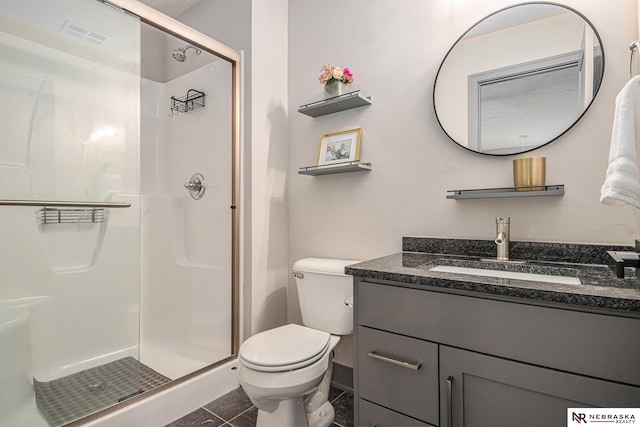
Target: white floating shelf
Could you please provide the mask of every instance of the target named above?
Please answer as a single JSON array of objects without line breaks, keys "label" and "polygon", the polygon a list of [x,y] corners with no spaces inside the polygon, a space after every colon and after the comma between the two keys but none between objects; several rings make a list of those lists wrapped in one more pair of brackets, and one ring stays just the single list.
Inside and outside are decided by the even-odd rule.
[{"label": "white floating shelf", "polygon": [[308,104],[303,105],[299,107],[298,112],[313,117],[317,117],[337,112],[369,105],[371,105],[371,97],[365,97],[358,92],[360,91],[354,91],[345,94],[323,100]]}]

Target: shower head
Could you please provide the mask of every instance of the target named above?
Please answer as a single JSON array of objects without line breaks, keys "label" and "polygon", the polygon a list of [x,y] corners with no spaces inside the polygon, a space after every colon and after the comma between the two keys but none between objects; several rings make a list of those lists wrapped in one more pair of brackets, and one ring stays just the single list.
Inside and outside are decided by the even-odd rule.
[{"label": "shower head", "polygon": [[194,46],[188,45],[187,46],[173,50],[172,55],[174,59],[180,62],[185,62],[186,60],[186,51],[189,49],[193,49],[195,50],[197,55],[200,55],[202,51]]},{"label": "shower head", "polygon": [[172,52],[172,54],[173,58],[178,61],[181,62],[185,62],[186,58],[186,56],[184,52],[180,50],[177,49]]}]

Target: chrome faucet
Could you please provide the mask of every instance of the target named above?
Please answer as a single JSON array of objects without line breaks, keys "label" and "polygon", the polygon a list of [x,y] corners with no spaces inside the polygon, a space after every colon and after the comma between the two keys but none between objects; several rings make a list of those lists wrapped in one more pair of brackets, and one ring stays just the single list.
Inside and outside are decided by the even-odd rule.
[{"label": "chrome faucet", "polygon": [[504,261],[509,261],[509,250],[510,228],[510,217],[496,217],[496,236],[495,242],[497,245],[497,260]]}]

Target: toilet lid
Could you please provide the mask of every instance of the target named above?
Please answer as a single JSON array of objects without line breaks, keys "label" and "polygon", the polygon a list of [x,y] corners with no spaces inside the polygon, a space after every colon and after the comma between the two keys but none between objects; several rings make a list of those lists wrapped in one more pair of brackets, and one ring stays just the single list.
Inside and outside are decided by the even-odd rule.
[{"label": "toilet lid", "polygon": [[259,333],[251,337],[242,344],[239,351],[239,356],[243,364],[251,369],[262,371],[273,372],[297,369],[310,365],[324,356],[330,347],[330,333],[324,332],[294,324],[290,324]]}]

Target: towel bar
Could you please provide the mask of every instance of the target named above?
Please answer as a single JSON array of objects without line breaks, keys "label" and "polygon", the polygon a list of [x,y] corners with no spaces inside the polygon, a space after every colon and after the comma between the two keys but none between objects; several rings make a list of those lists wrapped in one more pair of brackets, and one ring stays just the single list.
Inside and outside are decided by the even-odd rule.
[{"label": "towel bar", "polygon": [[633,41],[629,46],[630,51],[631,49],[630,62],[629,70],[630,72],[630,78],[632,78],[635,76],[634,69],[634,59],[635,53],[639,51],[640,49],[640,41]]},{"label": "towel bar", "polygon": [[29,206],[52,207],[66,207],[89,208],[127,208],[131,206],[131,203],[119,202],[90,202],[68,201],[58,201],[36,200],[8,200],[4,199],[0,201],[0,206]]}]

